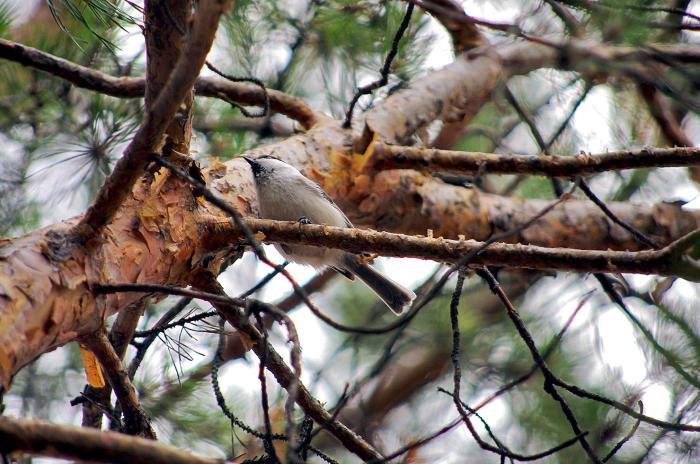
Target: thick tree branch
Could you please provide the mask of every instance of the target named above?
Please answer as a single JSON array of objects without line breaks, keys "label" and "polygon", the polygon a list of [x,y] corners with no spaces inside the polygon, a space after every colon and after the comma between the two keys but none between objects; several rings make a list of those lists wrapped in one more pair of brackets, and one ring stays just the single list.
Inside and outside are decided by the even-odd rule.
[{"label": "thick tree branch", "polygon": [[451,122],[462,120],[466,114],[476,112],[488,98],[499,82],[510,75],[524,73],[554,62],[557,54],[555,50],[545,47],[536,47],[531,44],[518,44],[498,48],[486,47],[478,48],[460,55],[452,64],[427,76],[412,81],[411,85],[394,93],[385,100],[368,111],[365,117],[365,127],[361,136],[354,144],[354,152],[363,153],[376,134],[378,140],[393,144],[407,144],[411,135],[436,119]]},{"label": "thick tree branch", "polygon": [[[87,282],[135,282],[185,285],[190,262],[199,262],[216,244],[200,232],[211,219],[204,208],[173,201],[173,191],[181,186],[160,183],[155,195],[146,185],[136,200],[105,231],[105,240],[95,249],[71,248],[67,232],[75,220],[38,230],[24,237],[1,242],[0,275],[8,276],[0,294],[0,317],[10,323],[0,326],[0,379],[7,388],[16,371],[44,352],[96,330],[96,323],[134,302],[139,296],[124,295],[95,299]],[[348,192],[344,177],[349,171],[338,152],[350,138],[335,124],[323,124],[299,137],[258,149],[250,154],[272,154],[298,166],[326,189],[357,224],[409,234],[425,234],[427,229],[434,229],[435,235],[454,239],[460,235],[485,241],[492,234],[512,229],[537,214],[548,202],[537,200],[521,201],[448,185],[413,171],[401,170],[380,172],[371,183],[357,176],[354,191]],[[514,237],[513,241],[553,247],[592,249],[638,249],[639,245],[624,231],[613,231],[609,222],[594,206],[582,201],[569,200]],[[667,203],[645,208],[629,203],[610,203],[615,214],[664,244],[699,227],[700,221],[696,214]],[[246,162],[235,160],[206,172],[209,187],[246,215],[257,215],[254,186]],[[219,235],[217,256],[227,253],[234,241],[224,233]],[[155,216],[139,214],[140,208],[159,213]],[[405,248],[398,248],[396,254],[405,256]],[[334,159],[334,170],[329,167],[329,156]],[[211,209],[210,214],[221,214]]]},{"label": "thick tree branch", "polygon": [[[439,119],[447,123],[459,120],[482,105],[484,99],[490,95],[497,83],[513,75],[548,66],[574,70],[586,75],[596,76],[601,73],[625,75],[639,82],[651,84],[663,91],[677,96],[678,90],[659,81],[658,73],[646,65],[646,61],[663,59],[678,54],[688,57],[697,52],[684,45],[679,47],[649,46],[644,48],[614,47],[586,40],[571,39],[565,42],[556,42],[529,36],[517,32],[519,27],[502,23],[496,26],[507,32],[513,32],[531,41],[507,46],[494,47],[486,46],[475,49],[461,55],[449,66],[422,79],[413,80],[410,87],[398,91],[367,112],[364,131],[354,144],[355,153],[363,153],[375,136],[382,142],[407,145],[411,134],[435,120]],[[476,19],[441,8],[451,19],[466,25],[472,25]],[[430,3],[437,9],[441,9],[434,1]]]},{"label": "thick tree branch", "polygon": [[83,237],[90,237],[104,225],[109,222],[116,211],[131,192],[131,188],[139,177],[143,174],[143,169],[152,153],[160,150],[164,142],[162,136],[186,95],[192,88],[212,45],[221,15],[227,2],[223,0],[208,0],[199,3],[193,26],[190,32],[186,48],[180,58],[163,89],[151,106],[147,110],[144,121],[131,142],[98,193],[94,203],[82,218],[76,229]]},{"label": "thick tree branch", "polygon": [[429,13],[447,30],[451,37],[455,53],[459,54],[471,49],[484,45],[486,41],[479,30],[472,23],[465,23],[459,19],[467,18],[460,3],[455,0],[433,0],[429,2],[425,2],[418,0],[407,0],[408,3],[414,3],[419,5],[423,9]]},{"label": "thick tree branch", "polygon": [[[426,234],[427,229],[433,230],[434,235],[455,239],[460,235],[477,240],[485,240],[492,235],[517,227],[532,217],[546,205],[546,200],[525,200],[484,193],[478,190],[454,186],[411,170],[390,170],[377,173],[370,183],[361,176],[357,177],[358,193],[338,194],[338,201],[355,224],[382,230],[410,234]],[[514,242],[566,248],[632,250],[640,249],[640,243],[627,231],[612,227],[612,222],[595,205],[583,200],[569,200],[528,229],[513,237]],[[677,205],[659,203],[648,209],[632,202],[610,202],[609,207],[616,216],[660,243],[667,243],[681,235],[700,227],[700,217],[693,212],[685,211]]]},{"label": "thick tree branch", "polygon": [[[694,281],[700,281],[700,264],[682,258],[682,253],[698,241],[699,232],[695,231],[660,250],[635,252],[586,250],[542,247],[530,245],[495,243],[477,254],[470,264],[548,270],[583,272],[618,272],[644,274],[675,275]],[[302,225],[296,222],[246,219],[246,225],[252,230],[262,234],[263,240],[294,245],[311,245],[339,249],[354,253],[368,252],[386,256],[420,258],[455,263],[466,254],[482,247],[483,243],[472,240],[462,241],[388,233],[369,230],[343,228],[320,225]],[[231,241],[234,236],[241,236],[241,232],[231,222],[217,222],[208,223],[203,231],[205,241],[215,249]]]},{"label": "thick tree branch", "polygon": [[[87,67],[79,65],[31,47],[0,38],[0,57],[47,73],[66,80],[77,87],[120,98],[137,98],[144,97],[145,89],[145,79],[134,77],[115,77]],[[236,83],[213,77],[199,77],[196,81],[194,87],[196,94],[200,96],[218,98],[222,95],[241,104],[264,105],[264,94],[258,86],[242,83]],[[285,115],[297,121],[305,128],[309,128],[315,124],[320,117],[314,112],[300,99],[276,90],[267,89],[272,110]]]},{"label": "thick tree branch", "polygon": [[37,420],[19,419],[3,416],[0,419],[0,452],[7,454],[18,451],[34,455],[93,462],[136,464],[221,464],[222,460],[201,457],[171,446],[137,437],[117,433],[63,425],[57,425]]},{"label": "thick tree branch", "polygon": [[[167,86],[177,67],[185,47],[188,45],[184,25],[189,25],[192,20],[193,0],[144,0],[144,31],[146,58],[146,82],[144,104],[147,113],[157,102],[157,98]],[[177,110],[172,117],[164,131],[162,146],[156,145],[161,156],[186,158],[189,154],[192,135],[192,123],[194,112],[194,93],[191,87],[184,94]]]},{"label": "thick tree branch", "polygon": [[572,177],[616,170],[644,168],[700,165],[700,148],[651,148],[603,153],[594,155],[584,154],[569,156],[508,155],[473,152],[464,152],[400,146],[393,146],[381,143],[372,144],[373,154],[368,164],[372,170],[405,169],[426,170],[432,172],[449,172],[472,175],[483,174],[530,174],[557,177]]}]

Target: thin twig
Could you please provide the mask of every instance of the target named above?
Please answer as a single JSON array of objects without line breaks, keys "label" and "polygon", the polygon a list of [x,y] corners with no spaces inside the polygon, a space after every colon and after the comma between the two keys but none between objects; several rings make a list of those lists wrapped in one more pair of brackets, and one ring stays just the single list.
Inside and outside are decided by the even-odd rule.
[{"label": "thin twig", "polygon": [[[152,335],[157,335],[165,331],[175,327],[181,327],[192,322],[196,322],[218,314],[216,311],[209,311],[205,312],[182,318],[170,323],[156,323],[153,328],[146,330],[134,332],[133,338],[141,338],[148,337]],[[265,286],[280,272],[277,270],[273,270],[265,276],[252,287],[241,294],[238,298],[245,299]],[[188,302],[179,302],[177,306],[181,306],[180,312],[191,300],[191,297],[184,297]],[[280,267],[286,267],[289,262],[285,262]],[[139,343],[139,348],[142,346]]]},{"label": "thin twig", "polygon": [[[577,181],[583,193],[614,223],[617,224],[632,234],[633,237],[641,243],[652,248],[659,248],[659,244],[631,225],[620,218],[600,199],[595,195],[583,178],[577,177]],[[520,116],[527,125],[540,148],[546,156],[551,157],[552,153],[549,150],[549,146],[544,140],[535,122],[529,115],[520,105],[515,97],[510,90],[506,86],[506,97],[516,110]],[[552,178],[552,183],[553,189],[556,195],[560,197],[563,193],[561,185],[556,178]]]},{"label": "thin twig", "polygon": [[[509,450],[507,446],[497,439],[484,419],[474,409],[463,403],[460,397],[461,376],[460,355],[460,344],[461,338],[459,326],[459,303],[465,277],[465,268],[460,268],[450,305],[450,316],[452,332],[452,351],[450,356],[453,367],[453,389],[451,393],[444,390],[440,390],[451,396],[462,419],[472,436],[482,449],[498,454],[503,458],[509,458],[510,460],[527,461],[537,460],[555,453],[583,439],[587,432],[578,431],[575,437],[563,443],[543,452],[530,455],[523,455]],[[475,415],[483,424],[489,435],[494,441],[497,446],[490,445],[481,438],[471,422],[470,415]]]},{"label": "thin twig", "polygon": [[[231,424],[237,426],[246,432],[256,437],[264,440],[266,435],[256,430],[245,423],[232,412],[226,403],[225,399],[220,388],[218,376],[219,370],[224,361],[223,356],[224,339],[223,330],[221,330],[211,372],[211,380],[212,388],[217,404],[223,413],[229,420]],[[280,434],[269,434],[269,438],[279,440],[286,441],[288,436]],[[224,318],[221,318],[220,327],[223,327]]]},{"label": "thin twig", "polygon": [[251,118],[263,118],[269,116],[270,112],[270,97],[264,83],[259,79],[252,77],[239,77],[227,74],[221,71],[208,61],[204,62],[208,69],[209,69],[218,75],[234,83],[247,82],[251,83],[261,88],[264,98],[262,111],[259,113],[251,113],[242,106],[228,97],[223,92],[218,96],[233,106],[239,109],[244,116]]},{"label": "thin twig", "polygon": [[[224,333],[223,328],[224,318],[221,318],[219,338],[217,349],[212,365],[211,374],[211,381],[212,387],[217,404],[225,416],[230,420],[231,424],[237,426],[247,433],[259,439],[265,439],[266,435],[254,429],[245,423],[233,413],[227,405],[219,384],[218,375],[219,370],[223,363]],[[316,448],[309,445],[308,448],[310,450],[324,461],[330,464],[338,464],[338,462]],[[272,440],[281,441],[287,441],[287,435],[271,433],[269,436]]]},{"label": "thin twig", "polygon": [[633,237],[641,243],[653,249],[658,249],[662,246],[657,241],[651,238],[636,228],[619,217],[598,197],[594,193],[583,179],[580,179],[579,186],[582,192],[613,222],[629,232]]},{"label": "thin twig", "polygon": [[[508,450],[495,436],[487,423],[475,409],[468,406],[467,404],[460,400],[462,405],[466,410],[469,415],[473,415],[478,418],[493,440],[497,443],[503,454],[501,454],[502,460],[507,457],[512,461],[535,461],[554,454],[573,445],[580,440],[581,437],[587,436],[590,432],[584,432],[544,451],[527,455],[521,455]],[[453,393],[439,387],[438,390],[454,398]]]},{"label": "thin twig", "polygon": [[[388,462],[404,454],[413,449],[421,447],[444,434],[450,431],[463,422],[461,416],[434,432],[422,438],[400,448],[385,457],[385,461],[380,462]],[[512,389],[516,386],[530,379],[538,370],[538,365],[535,363],[526,373],[515,379],[507,383],[477,404],[473,409],[477,411]],[[542,355],[544,359],[548,359],[557,347],[576,316],[593,294],[589,292],[579,303],[567,320],[562,328],[552,340],[548,344]]]},{"label": "thin twig", "polygon": [[[215,302],[214,306],[229,323],[251,339],[254,352],[260,357],[264,348],[267,352],[267,367],[273,374],[279,383],[285,390],[289,388],[295,377],[294,371],[287,365],[277,351],[269,344],[264,346],[265,342],[261,333],[252,325],[244,312],[237,306]],[[330,420],[331,416],[319,402],[311,394],[300,380],[298,384],[297,404],[319,424],[329,420],[328,429],[351,452],[366,460],[381,458],[381,454],[368,443],[337,420]],[[197,287],[223,296],[225,294],[221,286],[212,275],[203,273],[194,280]]]},{"label": "thin twig", "polygon": [[261,305],[255,300],[251,300],[248,306],[247,310],[255,315],[260,330],[266,338],[267,327],[259,313],[263,312],[271,316],[276,320],[280,321],[287,328],[288,340],[292,345],[290,352],[290,363],[294,371],[294,375],[287,390],[288,394],[285,406],[285,412],[287,424],[287,428],[288,444],[286,457],[288,462],[294,462],[299,460],[296,454],[297,447],[296,426],[294,419],[294,406],[297,398],[299,382],[302,374],[301,353],[301,345],[296,327],[290,317],[284,312],[271,305]]},{"label": "thin twig", "polygon": [[539,352],[532,338],[519,315],[498,282],[488,269],[485,268],[481,270],[477,270],[477,274],[485,280],[491,290],[503,303],[507,310],[507,314],[515,326],[520,336],[527,346],[533,358],[545,377],[544,390],[557,402],[584,450],[591,461],[597,464],[601,464],[601,461],[586,439],[578,423],[578,421],[573,411],[566,401],[559,393],[556,389],[554,385],[560,385],[560,381],[549,369],[545,360]]},{"label": "thin twig", "polygon": [[[642,420],[637,419],[630,431],[617,443],[603,459],[602,461],[605,462],[609,461],[622,447],[622,446],[632,438],[636,432]],[[638,404],[640,410],[640,414],[643,414],[644,409],[643,404],[639,399]]]},{"label": "thin twig", "polygon": [[409,3],[405,14],[392,42],[391,48],[386,58],[380,73],[380,79],[369,84],[358,88],[349,105],[343,125],[346,129],[351,127],[354,109],[359,99],[364,95],[370,94],[374,90],[387,84],[392,63],[398,52],[398,48],[400,41],[409,25],[414,7],[414,3]]},{"label": "thin twig", "polygon": [[601,285],[601,286],[614,304],[621,309],[626,316],[643,335],[653,348],[663,356],[671,367],[674,370],[686,381],[697,389],[700,389],[700,380],[695,376],[687,372],[680,363],[678,357],[658,342],[651,331],[644,326],[644,325],[634,314],[628,307],[622,297],[615,288],[609,277],[603,274],[596,273],[594,275]]},{"label": "thin twig", "polygon": [[[267,332],[257,311],[255,315],[263,337],[264,345],[259,356],[259,363],[258,378],[260,382],[261,400],[265,430],[263,441],[265,450],[273,464],[279,464],[280,462],[275,450],[272,440],[272,429],[269,411],[269,405],[266,381],[265,370],[268,352],[267,348],[269,344]],[[292,437],[288,436],[288,440]]]},{"label": "thin twig", "polygon": [[[523,122],[527,125],[537,144],[546,156],[552,156],[548,146],[538,129],[534,120],[531,116],[520,104],[515,96],[506,85],[505,90],[506,99],[513,107]],[[552,188],[558,198],[563,194],[563,188],[559,179],[553,177],[551,181]]]}]

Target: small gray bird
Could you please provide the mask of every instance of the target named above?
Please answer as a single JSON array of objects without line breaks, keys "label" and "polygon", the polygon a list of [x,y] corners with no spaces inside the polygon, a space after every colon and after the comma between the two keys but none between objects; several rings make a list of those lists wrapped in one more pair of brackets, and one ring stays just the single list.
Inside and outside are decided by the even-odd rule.
[{"label": "small gray bird", "polygon": [[[261,218],[288,221],[297,221],[308,224],[321,224],[339,227],[353,227],[352,223],[323,190],[315,183],[307,178],[292,166],[272,157],[264,156],[253,159],[243,157],[251,166],[256,184]],[[353,281],[356,275],[375,292],[395,314],[399,314],[412,303],[416,296],[412,291],[403,287],[361,261],[357,255],[338,250],[311,246],[289,246],[284,244],[275,246],[289,261],[310,265],[320,269],[329,266]]]}]

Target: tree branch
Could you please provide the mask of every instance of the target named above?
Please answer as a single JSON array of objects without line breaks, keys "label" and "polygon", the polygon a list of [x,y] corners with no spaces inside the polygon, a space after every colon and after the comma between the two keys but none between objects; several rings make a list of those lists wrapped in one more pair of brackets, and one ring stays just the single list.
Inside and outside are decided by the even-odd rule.
[{"label": "tree branch", "polygon": [[[136,77],[115,77],[69,61],[34,48],[0,38],[0,57],[47,73],[66,80],[77,87],[120,98],[139,98],[145,95],[145,79]],[[196,81],[194,87],[196,94],[200,96],[218,98],[222,95],[238,103],[263,106],[264,102],[264,94],[259,87],[251,84],[235,83],[218,78],[208,77],[199,77]],[[310,109],[303,100],[276,90],[268,89],[271,109],[299,122],[304,128],[309,128],[318,122],[320,116]]]},{"label": "tree branch", "polygon": [[[117,356],[122,360],[132,339],[140,318],[143,313],[147,299],[135,303],[119,312],[115,321],[110,330],[109,340]],[[111,409],[110,398],[112,390],[110,385],[106,385],[101,388],[97,388],[87,385],[82,395],[90,401],[83,402],[83,416],[82,425],[97,428],[101,428],[103,412],[105,407]]]},{"label": "tree branch", "polygon": [[457,55],[471,49],[484,45],[486,41],[479,30],[472,23],[465,23],[458,20],[466,17],[463,8],[459,2],[455,0],[433,0],[429,2],[423,2],[415,0],[407,0],[407,2],[417,4],[437,20],[447,30],[451,37],[453,46]]},{"label": "tree branch", "polygon": [[130,193],[133,185],[143,173],[142,171],[153,152],[159,151],[163,143],[162,136],[179,107],[184,97],[192,88],[212,45],[219,21],[227,2],[223,0],[200,1],[186,48],[181,55],[167,82],[153,103],[147,110],[144,121],[98,193],[94,203],[82,218],[75,230],[84,238],[92,236],[104,225],[109,222],[116,211]]},{"label": "tree branch", "polygon": [[369,161],[370,169],[386,170],[391,169],[405,169],[426,170],[432,172],[448,172],[473,175],[480,174],[529,174],[556,177],[572,177],[616,170],[661,167],[686,166],[700,165],[700,148],[648,148],[604,153],[595,155],[581,154],[573,156],[508,155],[474,152],[465,152],[389,145],[377,142],[372,145],[373,155]]},{"label": "tree branch", "polygon": [[[263,90],[258,86],[251,84],[237,83],[215,78],[201,77],[195,82],[195,91],[197,95],[218,98],[222,94],[232,100],[242,104],[264,106],[265,96]],[[310,109],[303,100],[280,91],[267,88],[271,110],[284,115],[300,123],[305,129],[309,129],[319,122],[324,117]]]},{"label": "tree branch", "polygon": [[[326,425],[331,433],[343,443],[347,449],[364,459],[376,459],[382,456],[360,437],[330,415],[313,396],[267,340],[264,334],[251,324],[248,316],[242,309],[248,310],[251,304],[273,316],[284,316],[283,312],[271,305],[254,300],[228,297],[220,285],[212,275],[203,272],[196,276],[193,285],[202,291],[184,289],[161,285],[133,284],[100,285],[95,288],[98,293],[132,292],[159,292],[202,299],[211,303],[228,322],[251,341],[253,351],[260,357],[265,359],[265,366],[275,377],[279,383],[317,423]],[[295,370],[300,368],[297,360]]]},{"label": "tree branch", "polygon": [[660,92],[647,84],[639,84],[639,91],[642,97],[648,105],[650,113],[658,125],[661,131],[670,144],[675,146],[692,147],[693,143],[690,139],[684,132],[666,100]]},{"label": "tree branch", "polygon": [[[485,249],[473,258],[472,264],[544,270],[553,270],[579,272],[618,272],[644,274],[673,275],[700,282],[700,267],[693,262],[680,261],[679,250],[689,248],[697,239],[697,230],[660,250],[638,252],[585,250],[564,248],[549,248],[531,245],[496,243]],[[343,228],[312,224],[303,226],[296,222],[253,219],[248,218],[244,220],[250,229],[263,235],[265,241],[285,243],[291,245],[310,245],[344,250],[353,253],[370,252],[384,256],[421,258],[455,263],[466,254],[483,246],[483,242],[413,236],[353,228]],[[205,242],[214,249],[230,242],[236,236],[241,236],[241,232],[232,223],[216,221],[206,224],[203,231]]]},{"label": "tree branch", "polygon": [[0,452],[7,454],[18,451],[36,455],[92,462],[135,464],[221,464],[222,460],[201,457],[168,445],[141,438],[118,433],[63,425],[58,425],[36,420],[20,419],[3,416],[0,419]]},{"label": "tree branch", "polygon": [[91,337],[85,337],[84,341],[100,362],[124,413],[126,432],[132,435],[138,435],[152,439],[156,439],[155,433],[151,427],[145,412],[141,406],[135,389],[119,357],[114,350],[104,331],[100,330]]},{"label": "tree branch", "polygon": [[[210,205],[195,205],[189,191],[175,195],[171,193],[182,186],[162,176],[157,190],[144,183],[97,240],[84,247],[76,246],[68,231],[80,218],[69,220],[0,244],[0,275],[6,278],[3,291],[7,298],[0,298],[0,317],[12,322],[0,326],[0,372],[0,380],[8,388],[13,374],[40,354],[96,330],[95,322],[110,316],[139,298],[134,294],[95,299],[89,287],[98,281],[182,284],[188,281],[191,266],[199,264],[210,245],[199,231],[209,226],[201,223],[221,213]],[[271,154],[301,169],[310,178],[320,184],[356,224],[411,234],[424,234],[430,227],[436,235],[457,238],[460,234],[484,240],[493,234],[512,229],[528,220],[548,202],[537,200],[517,200],[453,186],[411,170],[384,171],[372,178],[354,173],[350,131],[343,131],[339,122],[325,119],[305,134],[252,150],[247,155]],[[610,223],[596,208],[579,201],[569,201],[511,240],[547,246],[595,249],[639,249],[626,231],[611,230]],[[490,59],[480,52],[462,59],[456,80],[446,75],[455,72],[454,66],[426,76],[422,85],[429,93],[432,74],[438,74],[435,84],[458,85],[454,93],[445,89],[446,100],[427,100],[427,108],[440,114],[435,105],[452,106],[451,94],[458,107],[464,95],[488,95],[491,81],[478,78],[485,66],[506,66],[506,76],[554,63],[557,51],[546,47],[522,44],[493,48],[498,58]],[[610,205],[615,214],[664,244],[698,227],[700,216],[675,205],[658,204],[646,209],[630,203],[615,203]],[[254,185],[249,170],[243,160],[233,160],[204,172],[209,187],[245,216],[257,215]],[[231,242],[221,237],[214,264],[231,248]],[[476,111],[486,100],[468,100],[468,111]],[[145,207],[156,215],[141,215]],[[114,266],[114,259],[127,265]],[[137,252],[143,259],[133,259]],[[412,108],[420,111],[420,104]]]},{"label": "tree branch", "polygon": [[406,144],[410,136],[418,130],[437,119],[449,122],[462,120],[467,113],[476,113],[501,80],[513,74],[525,73],[538,68],[547,63],[553,63],[557,54],[554,49],[546,47],[535,47],[530,44],[517,44],[498,48],[478,48],[462,54],[451,64],[440,70],[412,81],[409,87],[397,91],[367,112],[365,118],[365,127],[362,134],[354,143],[354,153],[363,153],[375,135],[383,142],[394,144]]}]

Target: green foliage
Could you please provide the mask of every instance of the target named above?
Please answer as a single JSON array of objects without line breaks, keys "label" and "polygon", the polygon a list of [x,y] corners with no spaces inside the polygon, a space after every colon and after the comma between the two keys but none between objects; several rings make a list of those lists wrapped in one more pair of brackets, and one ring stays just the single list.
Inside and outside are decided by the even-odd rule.
[{"label": "green foliage", "polygon": [[[273,86],[299,96],[310,97],[313,105],[321,96],[334,114],[342,114],[358,83],[367,74],[376,79],[391,45],[394,34],[405,13],[405,4],[341,1],[316,2],[310,1],[303,12],[293,17],[286,8],[275,2],[254,3],[248,2],[236,2],[233,12],[224,20],[227,60],[213,60],[221,64],[221,68],[240,76],[252,74]],[[411,26],[401,42],[398,56],[392,68],[393,77],[390,85],[412,77],[424,61],[430,48],[432,36],[427,27],[428,23],[426,16],[414,15]],[[290,52],[289,57],[284,63],[265,52],[273,48]]]},{"label": "green foliage", "polygon": [[[225,450],[231,446],[231,424],[223,414],[217,414],[218,409],[212,398],[210,383],[208,377],[193,376],[180,382],[173,382],[166,384],[161,388],[153,389],[156,385],[145,386],[146,390],[151,390],[148,400],[144,402],[144,407],[155,422],[168,429],[167,440],[171,443],[179,446],[190,447],[194,444],[201,447],[203,443],[211,443]],[[241,410],[241,405],[234,402],[234,407]],[[239,395],[226,394],[228,398],[234,398]]]},{"label": "green foliage", "polygon": [[10,5],[5,3],[0,3],[0,36],[5,36],[9,30],[12,23],[13,17],[13,10]]},{"label": "green foliage", "polygon": [[496,147],[496,142],[493,137],[497,129],[502,125],[503,113],[495,104],[485,104],[472,120],[470,126],[473,132],[464,137],[455,145],[454,149],[462,151],[485,152],[490,152]]},{"label": "green foliage", "polygon": [[0,207],[0,237],[7,236],[18,236],[36,229],[40,226],[42,216],[40,206],[34,201],[29,201],[23,198],[19,199],[11,197],[14,192],[10,192],[0,187],[0,195],[3,199],[3,203]]},{"label": "green foliage", "polygon": [[536,177],[532,176],[533,177],[528,177],[523,180],[516,191],[517,195],[524,198],[528,198],[551,199],[555,197],[552,186],[551,180],[547,178]]},{"label": "green foliage", "polygon": [[[113,50],[116,45],[108,38],[107,33],[111,28],[116,27],[124,29],[126,25],[133,25],[138,23],[137,19],[126,12],[120,2],[115,2],[108,0],[46,0],[52,15],[61,29],[67,33],[79,48],[88,42],[81,37],[85,31],[95,37],[108,49]],[[81,27],[77,33],[72,25],[65,22],[63,18],[65,12]]]},{"label": "green foliage", "polygon": [[674,42],[683,16],[669,13],[668,9],[673,7],[665,0],[606,0],[593,3],[576,0],[566,0],[561,2],[576,7],[587,14],[592,28],[602,33],[603,38],[607,41],[628,45],[641,45],[646,43],[663,41]]}]

